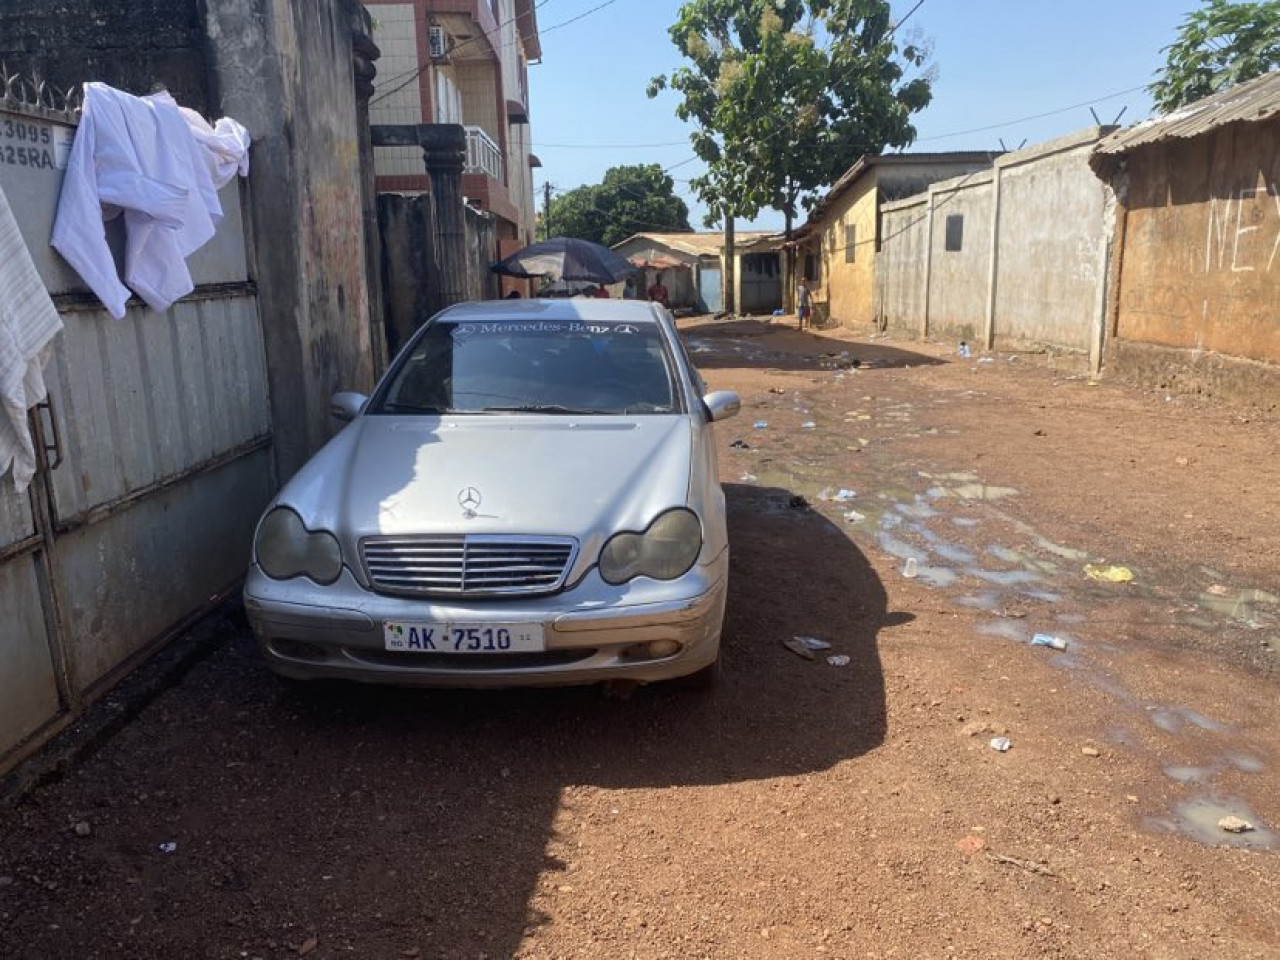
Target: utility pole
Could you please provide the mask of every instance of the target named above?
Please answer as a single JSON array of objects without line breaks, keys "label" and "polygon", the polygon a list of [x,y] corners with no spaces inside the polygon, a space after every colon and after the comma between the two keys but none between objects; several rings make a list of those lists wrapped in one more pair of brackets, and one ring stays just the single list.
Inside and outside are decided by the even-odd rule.
[{"label": "utility pole", "polygon": [[551,228],[551,202],[553,186],[549,181],[544,183],[543,189],[544,193],[543,223],[544,231],[544,240],[550,239],[552,235]]}]

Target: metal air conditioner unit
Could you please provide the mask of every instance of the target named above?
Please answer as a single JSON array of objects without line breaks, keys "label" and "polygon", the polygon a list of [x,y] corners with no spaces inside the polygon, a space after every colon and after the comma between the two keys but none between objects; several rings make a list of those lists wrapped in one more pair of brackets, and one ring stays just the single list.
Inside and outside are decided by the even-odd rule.
[{"label": "metal air conditioner unit", "polygon": [[430,57],[434,60],[444,59],[448,52],[448,39],[445,29],[440,26],[428,26],[428,47]]}]

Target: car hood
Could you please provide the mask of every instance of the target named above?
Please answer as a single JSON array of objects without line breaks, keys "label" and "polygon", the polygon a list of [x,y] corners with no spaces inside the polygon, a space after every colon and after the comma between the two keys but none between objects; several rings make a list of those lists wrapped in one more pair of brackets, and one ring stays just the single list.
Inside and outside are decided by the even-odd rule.
[{"label": "car hood", "polygon": [[[311,529],[330,529],[349,545],[366,536],[467,533],[574,536],[588,553],[619,529],[641,530],[662,510],[687,503],[690,475],[692,432],[687,416],[582,417],[524,415],[435,417],[361,416],[312,459],[284,489],[277,501],[294,507]],[[468,516],[461,501],[464,490],[480,497]]]}]

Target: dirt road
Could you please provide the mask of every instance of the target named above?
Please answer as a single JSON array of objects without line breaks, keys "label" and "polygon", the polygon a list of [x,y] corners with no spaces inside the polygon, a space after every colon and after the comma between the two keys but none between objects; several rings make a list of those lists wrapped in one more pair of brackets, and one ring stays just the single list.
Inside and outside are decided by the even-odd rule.
[{"label": "dirt road", "polygon": [[[723,685],[709,696],[655,687],[618,702],[591,690],[430,694],[326,686],[299,694],[264,673],[242,623],[225,622],[226,643],[70,775],[0,814],[0,956],[29,958],[554,957],[1266,958],[1280,955],[1278,654],[1280,639],[1280,538],[1275,467],[1277,420],[1071,377],[1018,360],[960,359],[937,348],[744,324],[696,323],[685,335],[711,386],[740,390],[745,412],[719,432],[734,551]],[[802,659],[781,645],[796,634],[825,638],[848,665]],[[1230,814],[1255,828],[1235,835],[1217,825]],[[1063,639],[1064,651],[1028,643],[1039,632]]]}]

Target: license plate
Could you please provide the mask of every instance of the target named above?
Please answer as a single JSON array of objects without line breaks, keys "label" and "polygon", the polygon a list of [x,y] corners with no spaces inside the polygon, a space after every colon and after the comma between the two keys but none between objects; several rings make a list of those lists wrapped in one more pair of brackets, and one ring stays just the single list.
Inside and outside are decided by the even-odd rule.
[{"label": "license plate", "polygon": [[388,621],[384,623],[385,650],[401,652],[475,654],[493,654],[531,652],[539,652],[545,649],[543,624],[516,623],[455,624],[434,622],[410,622]]}]

